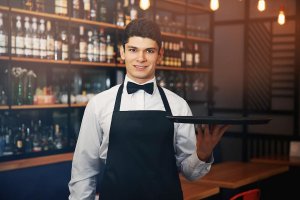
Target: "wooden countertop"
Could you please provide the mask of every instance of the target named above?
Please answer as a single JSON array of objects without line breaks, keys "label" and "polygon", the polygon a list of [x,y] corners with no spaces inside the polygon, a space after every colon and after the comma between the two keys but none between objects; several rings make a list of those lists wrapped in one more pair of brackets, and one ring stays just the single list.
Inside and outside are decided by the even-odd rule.
[{"label": "wooden countertop", "polygon": [[206,198],[217,194],[220,192],[220,188],[214,185],[210,184],[194,182],[191,182],[187,180],[182,177],[180,177],[184,200],[197,200]]},{"label": "wooden countertop", "polygon": [[31,167],[46,165],[51,164],[68,161],[71,161],[73,157],[73,153],[66,153],[64,154],[60,154],[45,156],[17,160],[4,162],[0,162],[0,172],[4,171],[20,169],[24,168]]},{"label": "wooden countertop", "polygon": [[224,162],[212,165],[211,171],[206,175],[196,182],[214,184],[222,188],[226,188],[233,189],[249,184],[265,179],[269,178],[276,175],[286,172],[290,169],[287,165],[269,164],[264,163],[244,162]]},{"label": "wooden countertop", "polygon": [[251,159],[251,162],[260,163],[277,164],[293,166],[300,166],[300,155],[299,157],[281,156],[266,156],[268,157],[263,157],[255,158]]}]

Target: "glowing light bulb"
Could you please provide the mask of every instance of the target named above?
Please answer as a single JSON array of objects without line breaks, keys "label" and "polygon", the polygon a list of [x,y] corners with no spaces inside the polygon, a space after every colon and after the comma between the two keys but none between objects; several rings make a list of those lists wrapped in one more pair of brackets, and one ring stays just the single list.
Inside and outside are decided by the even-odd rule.
[{"label": "glowing light bulb", "polygon": [[283,7],[281,7],[279,12],[277,20],[278,24],[282,25],[285,24],[285,15]]},{"label": "glowing light bulb", "polygon": [[210,6],[211,10],[216,11],[219,7],[219,0],[210,0]]},{"label": "glowing light bulb", "polygon": [[139,5],[142,10],[147,10],[150,6],[150,0],[140,0],[140,1]]},{"label": "glowing light bulb", "polygon": [[263,12],[266,8],[265,0],[259,0],[257,6],[257,7],[260,12]]}]

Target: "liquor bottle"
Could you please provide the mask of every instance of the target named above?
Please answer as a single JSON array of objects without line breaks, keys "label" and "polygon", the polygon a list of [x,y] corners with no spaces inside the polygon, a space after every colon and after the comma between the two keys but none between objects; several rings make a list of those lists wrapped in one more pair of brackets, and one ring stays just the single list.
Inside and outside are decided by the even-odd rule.
[{"label": "liquor bottle", "polygon": [[[13,57],[16,53],[16,44],[15,46],[16,42],[16,26],[12,26],[11,33],[11,54]],[[16,24],[16,21],[18,21],[14,19],[16,18],[12,18],[12,24]]]},{"label": "liquor bottle", "polygon": [[88,31],[88,37],[87,52],[87,58],[89,62],[92,62],[93,60],[94,55],[93,54],[93,42],[92,38],[93,34],[92,31]]},{"label": "liquor bottle", "polygon": [[40,39],[38,33],[37,20],[38,19],[34,17],[33,19],[32,17],[32,45],[33,53],[32,51],[33,57],[38,58],[40,57]]},{"label": "liquor bottle", "polygon": [[102,62],[106,62],[106,37],[105,39],[104,29],[102,28],[100,28],[99,33],[99,61]]},{"label": "liquor bottle", "polygon": [[125,26],[125,17],[124,10],[122,8],[121,1],[117,1],[116,8],[116,25],[121,27]]},{"label": "liquor bottle", "polygon": [[106,42],[106,53],[107,57],[106,62],[109,63],[113,63],[114,61],[114,49],[113,45],[111,41],[111,37],[108,33],[107,35]]},{"label": "liquor bottle", "polygon": [[40,53],[40,57],[41,59],[45,59],[47,56],[47,39],[45,31],[45,21],[44,19],[40,19],[39,34],[39,41],[40,47],[39,45]]},{"label": "liquor bottle", "polygon": [[32,105],[34,101],[33,96],[34,90],[33,86],[34,88],[34,82],[33,78],[36,78],[36,74],[31,70],[27,73],[27,78],[26,93],[26,103],[30,105]]},{"label": "liquor bottle", "polygon": [[59,30],[58,22],[55,22],[55,28],[54,43],[54,60],[61,60],[62,58],[62,42]]},{"label": "liquor bottle", "polygon": [[99,62],[99,42],[98,33],[96,29],[94,29],[92,38],[93,42],[93,61],[95,62]]},{"label": "liquor bottle", "polygon": [[97,13],[98,7],[97,0],[91,0],[90,5],[91,3],[90,14],[90,19],[94,21],[98,20],[97,19],[97,15],[98,16],[102,13]]},{"label": "liquor bottle", "polygon": [[181,62],[180,66],[183,67],[185,66],[185,53],[184,44],[182,40],[179,42],[179,50],[180,54]]},{"label": "liquor bottle", "polygon": [[71,33],[70,38],[70,42],[71,58],[73,60],[79,60],[79,52],[78,37],[75,35],[77,34]]},{"label": "liquor bottle", "polygon": [[69,55],[68,40],[66,31],[63,30],[61,33],[62,49],[62,53],[61,60],[67,60],[69,59]]},{"label": "liquor bottle", "polygon": [[123,8],[125,16],[125,25],[129,24],[130,23],[130,19],[129,4],[129,0],[124,0]]},{"label": "liquor bottle", "polygon": [[24,56],[24,36],[22,28],[21,17],[22,16],[17,16],[16,19],[17,19],[16,26],[16,43],[15,41],[16,47],[16,55],[19,56]]},{"label": "liquor bottle", "polygon": [[57,149],[61,149],[63,148],[62,133],[60,129],[60,126],[57,124],[55,124],[55,130],[54,135],[55,137],[54,144],[56,148]]},{"label": "liquor bottle", "polygon": [[33,46],[32,38],[32,34],[30,26],[29,17],[26,16],[25,19],[24,28],[25,28],[24,45],[24,53],[26,57],[32,57],[33,53],[32,52],[32,44]]},{"label": "liquor bottle", "polygon": [[45,0],[35,0],[35,10],[39,12],[45,12]]},{"label": "liquor bottle", "polygon": [[22,124],[22,126],[18,128],[18,130],[15,136],[15,140],[14,138],[15,144],[15,153],[18,154],[24,153],[24,145],[25,141],[24,143],[23,130],[24,124]]},{"label": "liquor bottle", "polygon": [[34,4],[33,0],[23,0],[23,8],[27,10],[31,10],[30,11],[34,10]]},{"label": "liquor bottle", "polygon": [[200,61],[201,63],[200,56],[200,52],[198,47],[198,43],[195,43],[194,46],[194,68],[199,68],[200,66]]},{"label": "liquor bottle", "polygon": [[31,131],[29,127],[26,128],[26,133],[25,140],[24,149],[26,153],[32,152],[33,146],[32,142]]},{"label": "liquor bottle", "polygon": [[164,41],[164,63],[163,61],[164,65],[165,66],[169,66],[170,62],[169,51],[169,42],[168,41]]},{"label": "liquor bottle", "polygon": [[51,21],[47,21],[47,25],[46,23],[47,29],[46,33],[47,47],[47,59],[53,60],[54,58],[54,38],[51,28]]},{"label": "liquor bottle", "polygon": [[83,18],[87,20],[90,20],[91,18],[90,19],[91,15],[91,4],[90,0],[83,0]]},{"label": "liquor bottle", "polygon": [[3,19],[3,15],[4,14],[0,13],[0,56],[7,55],[8,53],[8,35],[5,28],[4,27]]},{"label": "liquor bottle", "polygon": [[82,9],[83,7],[82,0],[73,0],[72,3],[73,1],[72,6],[72,17],[77,18],[82,18]]},{"label": "liquor bottle", "polygon": [[66,11],[68,11],[68,7],[67,3],[68,4],[67,0],[55,0],[55,14],[61,15],[63,16],[67,16],[68,12]]},{"label": "liquor bottle", "polygon": [[35,152],[40,152],[42,150],[41,143],[41,138],[42,128],[42,124],[41,120],[39,120],[37,125],[36,123],[33,125],[34,129],[33,127],[34,133],[33,131],[33,136],[32,147],[33,145],[32,151]]},{"label": "liquor bottle", "polygon": [[135,4],[135,0],[130,0],[129,12],[130,14],[130,21],[131,21],[138,18],[138,11]]},{"label": "liquor bottle", "polygon": [[80,61],[86,61],[87,53],[87,43],[84,33],[84,26],[80,26],[79,29],[79,55]]},{"label": "liquor bottle", "polygon": [[107,6],[105,0],[99,0],[98,7],[98,21],[105,22],[107,22]]},{"label": "liquor bottle", "polygon": [[193,57],[192,44],[190,43],[189,42],[188,47],[186,53],[186,67],[192,67],[193,65],[193,59],[194,61]]}]

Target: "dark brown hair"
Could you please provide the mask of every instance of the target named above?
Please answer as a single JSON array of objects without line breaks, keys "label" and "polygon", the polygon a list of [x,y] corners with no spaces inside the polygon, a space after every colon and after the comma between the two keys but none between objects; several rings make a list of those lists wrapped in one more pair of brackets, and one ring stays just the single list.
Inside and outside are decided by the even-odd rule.
[{"label": "dark brown hair", "polygon": [[161,44],[162,40],[160,28],[156,23],[150,20],[144,18],[141,18],[133,20],[126,26],[123,36],[123,46],[125,51],[125,45],[128,41],[130,37],[136,36],[145,38],[149,38],[155,41],[158,45],[159,49],[161,48]]}]

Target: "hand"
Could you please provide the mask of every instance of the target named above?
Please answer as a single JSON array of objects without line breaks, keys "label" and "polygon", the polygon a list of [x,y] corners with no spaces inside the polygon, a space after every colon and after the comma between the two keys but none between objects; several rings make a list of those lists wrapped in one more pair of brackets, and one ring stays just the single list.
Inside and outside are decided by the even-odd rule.
[{"label": "hand", "polygon": [[210,157],[213,151],[213,150],[220,140],[223,135],[229,127],[229,125],[210,125],[206,124],[204,125],[200,125],[196,126],[197,136],[197,155],[199,159],[203,161],[207,161]]}]

